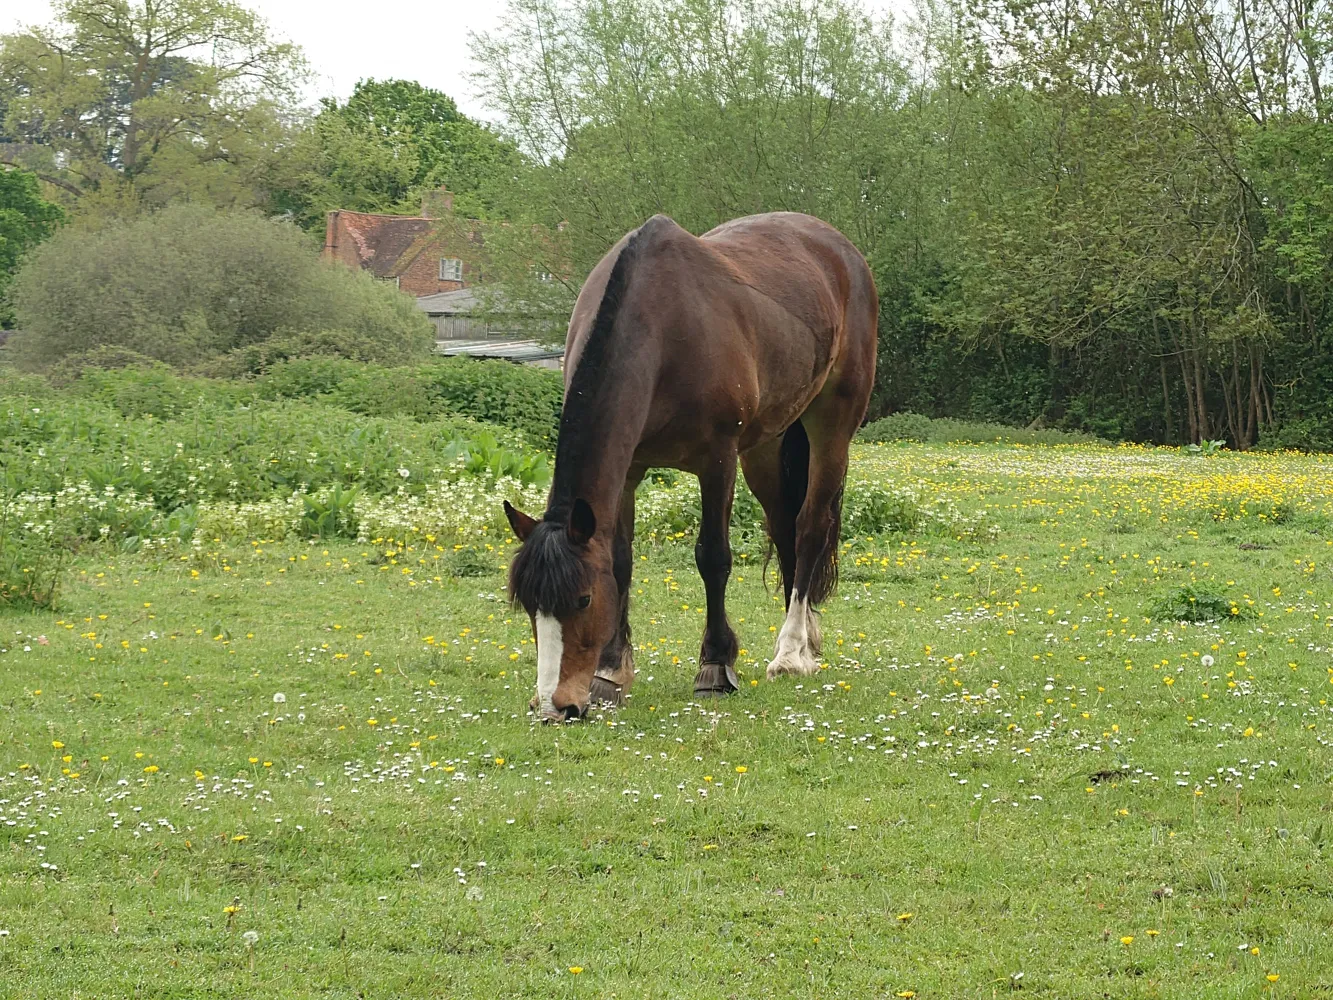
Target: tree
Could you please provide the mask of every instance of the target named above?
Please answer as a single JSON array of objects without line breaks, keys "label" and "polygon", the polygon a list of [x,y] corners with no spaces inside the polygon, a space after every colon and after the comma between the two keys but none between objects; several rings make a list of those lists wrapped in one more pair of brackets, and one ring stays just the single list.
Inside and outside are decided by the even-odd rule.
[{"label": "tree", "polygon": [[433,327],[411,298],[361,272],[322,261],[304,234],[290,223],[246,212],[219,213],[201,206],[178,205],[94,232],[66,227],[28,256],[17,278],[13,294],[21,332],[10,340],[9,350],[24,366],[41,367],[71,355],[107,347],[122,348],[181,367],[218,365],[222,356],[242,351],[242,368],[250,364],[246,359],[328,353],[398,364],[429,355]]},{"label": "tree", "polygon": [[62,0],[53,24],[0,37],[0,106],[6,110],[2,130],[15,141],[45,148],[48,168],[71,194],[161,204],[181,196],[222,204],[255,204],[262,200],[261,164],[277,151],[305,68],[297,47],[272,40],[264,20],[230,0]]},{"label": "tree", "polygon": [[322,228],[326,211],[340,208],[360,211],[417,213],[424,191],[446,184],[454,194],[456,212],[481,218],[495,213],[497,190],[513,180],[524,165],[514,145],[459,112],[453,100],[443,93],[409,81],[360,81],[345,104],[329,98],[296,142],[294,178],[279,197],[279,205],[292,211],[306,228]]},{"label": "tree", "polygon": [[[843,0],[708,0],[671,4],[634,0],[514,0],[504,29],[478,40],[475,50],[483,92],[537,168],[506,194],[510,217],[543,224],[544,229],[512,228],[495,242],[527,243],[530,261],[558,248],[566,265],[544,264],[542,269],[566,277],[567,303],[589,269],[623,233],[660,211],[696,233],[739,215],[782,209],[818,214],[844,229],[868,254],[879,251],[887,218],[902,210],[911,192],[899,183],[906,153],[898,135],[887,129],[890,111],[904,99],[907,75],[884,25]],[[508,256],[520,260],[525,253],[515,244]],[[548,234],[566,224],[555,241]]]},{"label": "tree", "polygon": [[11,327],[14,317],[8,298],[9,285],[24,255],[53,232],[65,216],[60,207],[42,199],[36,175],[28,171],[0,168],[0,328]]}]

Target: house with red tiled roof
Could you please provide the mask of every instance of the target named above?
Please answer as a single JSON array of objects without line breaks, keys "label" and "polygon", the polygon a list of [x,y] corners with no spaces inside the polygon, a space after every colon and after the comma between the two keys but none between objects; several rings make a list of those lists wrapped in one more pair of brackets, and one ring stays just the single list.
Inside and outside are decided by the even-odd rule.
[{"label": "house with red tiled roof", "polygon": [[452,213],[452,195],[443,187],[424,196],[420,216],[403,216],[336,210],[328,212],[323,256],[348,266],[369,271],[377,278],[395,283],[403,291],[418,297],[452,291],[482,282],[485,277],[484,241],[481,222],[457,219]]}]

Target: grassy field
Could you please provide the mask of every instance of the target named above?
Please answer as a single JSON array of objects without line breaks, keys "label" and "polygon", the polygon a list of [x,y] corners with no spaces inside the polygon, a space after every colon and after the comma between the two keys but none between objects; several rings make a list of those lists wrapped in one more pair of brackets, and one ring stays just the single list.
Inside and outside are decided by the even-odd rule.
[{"label": "grassy field", "polygon": [[985,530],[858,539],[845,547],[841,590],[824,612],[826,670],[804,682],[762,680],[781,612],[751,551],[737,562],[729,606],[743,645],[741,694],[713,704],[690,701],[704,609],[689,544],[640,551],[634,621],[640,676],[629,707],[578,725],[539,728],[526,713],[536,670],[528,623],[503,600],[504,540],[470,550],[254,539],[133,555],[92,548],[78,557],[56,613],[0,613],[0,989],[5,997],[998,997],[1333,997],[1333,460],[1293,456],[1194,456],[1129,447],[858,446],[853,475],[891,480],[984,516]]}]

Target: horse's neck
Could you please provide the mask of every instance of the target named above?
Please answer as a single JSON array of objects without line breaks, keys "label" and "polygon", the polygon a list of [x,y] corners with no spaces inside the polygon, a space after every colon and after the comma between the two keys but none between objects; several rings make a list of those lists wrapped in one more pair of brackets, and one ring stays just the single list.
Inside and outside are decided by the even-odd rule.
[{"label": "horse's neck", "polygon": [[566,400],[565,406],[570,418],[561,422],[549,509],[567,508],[576,499],[583,499],[592,507],[599,525],[613,526],[618,515],[621,498],[651,403],[651,393],[631,384],[641,379],[626,379],[621,385],[602,388],[593,400]]}]

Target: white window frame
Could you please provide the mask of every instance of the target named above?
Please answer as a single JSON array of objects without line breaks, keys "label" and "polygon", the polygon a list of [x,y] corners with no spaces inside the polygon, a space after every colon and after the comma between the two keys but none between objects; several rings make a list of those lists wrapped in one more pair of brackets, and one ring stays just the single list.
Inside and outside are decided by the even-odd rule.
[{"label": "white window frame", "polygon": [[439,264],[439,281],[463,281],[463,260],[456,258],[441,258]]}]

